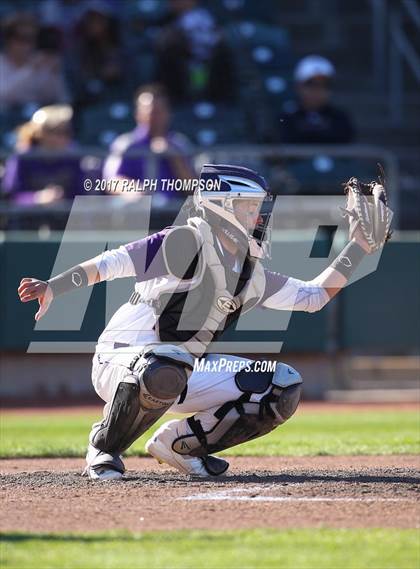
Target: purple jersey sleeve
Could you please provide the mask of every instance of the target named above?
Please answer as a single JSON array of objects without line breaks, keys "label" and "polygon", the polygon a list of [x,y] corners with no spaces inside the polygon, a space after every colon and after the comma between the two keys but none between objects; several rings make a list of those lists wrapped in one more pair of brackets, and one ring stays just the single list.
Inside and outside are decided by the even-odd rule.
[{"label": "purple jersey sleeve", "polygon": [[125,247],[129,254],[135,268],[137,282],[141,282],[168,274],[161,249],[162,242],[167,232],[171,228],[166,228],[161,231],[151,235],[143,239],[126,244]]},{"label": "purple jersey sleeve", "polygon": [[282,274],[264,269],[266,279],[265,290],[263,295],[259,303],[260,307],[269,297],[278,292],[287,282],[289,277]]}]

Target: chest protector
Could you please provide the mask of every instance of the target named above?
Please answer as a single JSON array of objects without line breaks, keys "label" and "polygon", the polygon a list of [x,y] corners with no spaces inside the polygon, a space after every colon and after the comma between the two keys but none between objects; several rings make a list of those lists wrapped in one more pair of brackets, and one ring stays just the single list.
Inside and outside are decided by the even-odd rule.
[{"label": "chest protector", "polygon": [[[188,225],[194,233],[200,246],[193,278],[186,280],[173,277],[165,278],[160,284],[155,282],[149,293],[154,300],[149,303],[154,307],[157,319],[155,329],[161,342],[181,344],[193,355],[202,357],[210,343],[214,340],[243,313],[247,312],[257,305],[263,295],[265,287],[265,276],[263,267],[258,260],[246,255],[240,275],[223,264],[223,255],[215,247],[212,229],[206,221],[198,217],[188,219]],[[170,233],[165,237],[170,239]]]}]

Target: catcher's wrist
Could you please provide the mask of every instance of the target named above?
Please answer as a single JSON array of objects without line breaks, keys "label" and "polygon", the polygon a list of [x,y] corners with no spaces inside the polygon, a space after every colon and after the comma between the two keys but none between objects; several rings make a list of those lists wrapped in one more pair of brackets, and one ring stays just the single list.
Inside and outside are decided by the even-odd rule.
[{"label": "catcher's wrist", "polygon": [[371,249],[369,245],[361,238],[360,238],[356,235],[352,238],[351,242],[353,242],[357,244],[364,250],[366,254],[369,254],[371,251]]},{"label": "catcher's wrist", "polygon": [[72,290],[86,286],[88,286],[88,277],[84,268],[79,265],[62,273],[47,281],[52,293],[53,297],[63,294]]},{"label": "catcher's wrist", "polygon": [[367,253],[356,241],[350,241],[334,261],[332,262],[331,267],[341,273],[348,281],[356,269]]}]

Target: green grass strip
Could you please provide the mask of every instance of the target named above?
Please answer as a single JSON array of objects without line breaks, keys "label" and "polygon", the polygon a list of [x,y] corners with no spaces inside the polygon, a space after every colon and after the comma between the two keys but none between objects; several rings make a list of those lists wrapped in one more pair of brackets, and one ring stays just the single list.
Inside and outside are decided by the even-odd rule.
[{"label": "green grass strip", "polygon": [[420,545],[418,532],[413,530],[373,529],[297,529],[284,531],[268,530],[230,531],[221,532],[207,531],[148,532],[141,534],[110,533],[97,535],[47,534],[3,534],[1,548],[1,564],[2,568],[29,569],[115,569],[159,569],[222,569],[271,568],[298,569],[418,569]]},{"label": "green grass strip", "polygon": [[[268,435],[226,451],[230,455],[269,456],[286,455],[293,456],[337,455],[415,454],[420,452],[420,415],[415,411],[391,411],[387,410],[369,411],[360,411],[356,410],[339,413],[302,412]],[[70,414],[47,411],[43,414],[32,414],[28,411],[21,414],[3,414],[0,426],[0,457],[17,457],[84,456],[90,426],[99,417],[88,413]],[[163,419],[132,446],[127,454],[144,455],[144,443],[161,423],[171,417]]]}]

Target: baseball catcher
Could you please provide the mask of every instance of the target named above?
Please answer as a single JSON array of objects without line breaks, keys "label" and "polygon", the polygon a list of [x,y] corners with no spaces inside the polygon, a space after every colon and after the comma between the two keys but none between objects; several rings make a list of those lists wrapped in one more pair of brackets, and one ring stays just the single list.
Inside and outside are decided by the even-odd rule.
[{"label": "baseball catcher", "polygon": [[343,214],[349,218],[350,231],[349,242],[334,262],[313,280],[305,281],[264,269],[260,261],[269,255],[271,220],[270,196],[264,178],[248,168],[228,165],[204,165],[199,178],[219,183],[219,192],[198,188],[194,196],[195,212],[184,225],[169,227],[148,237],[106,252],[46,281],[30,278],[22,279],[18,291],[22,303],[38,299],[37,320],[44,315],[55,297],[78,288],[117,278],[134,277],[136,281],[132,296],[116,312],[99,338],[93,360],[92,379],[95,390],[106,403],[102,420],[93,425],[89,439],[85,472],[93,480],[121,479],[125,469],[121,454],[167,411],[190,414],[189,418],[169,421],[162,425],[146,445],[147,451],[159,461],[170,465],[183,473],[201,476],[218,476],[226,471],[229,463],[213,454],[270,432],[293,416],[300,399],[302,383],[301,375],[287,364],[278,362],[272,371],[263,371],[260,361],[240,357],[207,353],[209,346],[242,314],[257,306],[277,310],[319,311],[344,286],[364,256],[381,248],[389,236],[390,218],[384,185],[381,181],[364,185],[353,177],[345,186],[348,198]]}]

